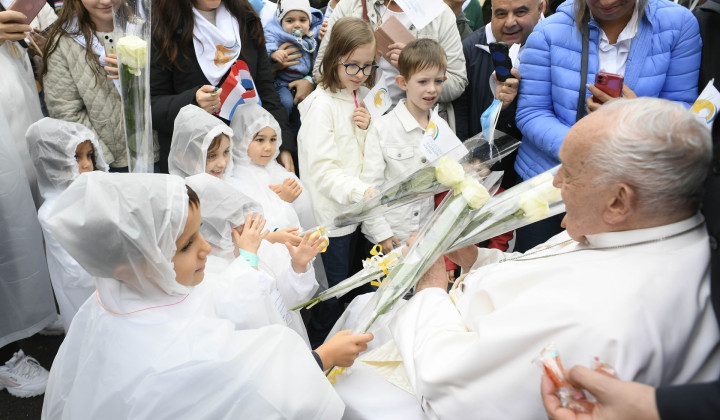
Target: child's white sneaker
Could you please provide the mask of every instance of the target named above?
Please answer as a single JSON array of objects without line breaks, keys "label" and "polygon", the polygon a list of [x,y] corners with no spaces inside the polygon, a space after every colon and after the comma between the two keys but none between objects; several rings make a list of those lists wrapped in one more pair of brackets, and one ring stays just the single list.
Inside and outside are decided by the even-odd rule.
[{"label": "child's white sneaker", "polygon": [[59,336],[65,334],[64,326],[59,319],[54,322],[50,324],[43,329],[39,331],[39,334],[45,336]]},{"label": "child's white sneaker", "polygon": [[22,398],[31,397],[43,394],[47,384],[49,372],[41,366],[37,360],[32,357],[26,356],[21,349],[4,365],[0,367],[0,386],[6,387],[9,393],[14,396]]}]

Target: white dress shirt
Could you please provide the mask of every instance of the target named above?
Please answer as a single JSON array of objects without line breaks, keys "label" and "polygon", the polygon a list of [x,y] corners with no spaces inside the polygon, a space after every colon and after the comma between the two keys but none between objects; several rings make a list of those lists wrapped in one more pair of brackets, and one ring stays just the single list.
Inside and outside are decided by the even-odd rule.
[{"label": "white dress shirt", "polygon": [[637,33],[638,25],[638,9],[636,7],[630,20],[619,35],[615,44],[610,43],[607,36],[604,31],[600,28],[600,36],[598,44],[598,49],[599,71],[622,75],[624,76],[626,65],[633,39]]}]

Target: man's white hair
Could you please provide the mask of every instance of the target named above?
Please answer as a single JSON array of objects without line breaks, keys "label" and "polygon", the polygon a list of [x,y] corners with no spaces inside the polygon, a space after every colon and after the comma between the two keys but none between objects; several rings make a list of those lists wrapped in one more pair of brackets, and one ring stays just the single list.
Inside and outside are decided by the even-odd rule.
[{"label": "man's white hair", "polygon": [[667,100],[654,98],[618,99],[604,104],[596,113],[605,117],[609,126],[606,139],[593,143],[590,150],[589,163],[599,169],[595,182],[606,185],[621,182],[627,183],[636,193],[643,212],[649,216],[668,216],[689,210],[696,211],[702,199],[703,185],[712,157],[712,145],[710,132],[705,125],[701,122],[682,105]]}]

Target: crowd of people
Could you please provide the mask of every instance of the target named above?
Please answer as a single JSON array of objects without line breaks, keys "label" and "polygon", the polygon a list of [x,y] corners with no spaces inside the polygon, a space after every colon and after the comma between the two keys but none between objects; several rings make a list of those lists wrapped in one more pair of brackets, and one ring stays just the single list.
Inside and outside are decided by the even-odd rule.
[{"label": "crowd of people", "polygon": [[[709,0],[688,6],[665,0],[275,0],[146,0],[152,9],[149,75],[153,173],[132,173],[125,124],[114,19],[128,0],[74,0],[45,3],[36,18],[22,13],[24,0],[0,0],[0,227],[0,387],[16,397],[44,396],[42,418],[337,418],[630,419],[717,418],[720,414],[720,299],[718,176],[720,172],[720,124],[712,125],[719,103],[701,118],[689,110],[707,84],[720,87],[720,1]],[[491,169],[504,171],[500,192],[558,166],[553,185],[560,190],[566,211],[479,244],[455,250],[437,260],[382,325],[362,334],[352,330],[347,314],[375,292],[370,284],[302,311],[291,310],[358,272],[371,251],[405,250],[430,220],[442,197],[424,197],[359,222],[335,228],[333,219],[352,206],[373,198],[384,186],[432,163],[422,146],[441,118],[461,143],[497,129],[523,142]],[[561,350],[572,385],[596,397],[590,412],[577,412],[558,396],[558,385],[529,362],[551,341]],[[49,372],[20,348],[20,341],[37,333],[66,335]],[[614,367],[614,375],[584,368],[592,357]],[[620,79],[615,93],[597,84],[598,76]],[[324,376],[335,367],[350,367],[348,374]],[[242,69],[243,83],[225,83]],[[504,61],[513,68],[499,74]]]}]

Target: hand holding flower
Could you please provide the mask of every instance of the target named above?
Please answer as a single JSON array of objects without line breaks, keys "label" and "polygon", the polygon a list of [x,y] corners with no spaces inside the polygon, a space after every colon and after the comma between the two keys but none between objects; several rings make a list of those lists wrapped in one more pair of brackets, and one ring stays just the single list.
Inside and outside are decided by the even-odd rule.
[{"label": "hand holding flower", "polygon": [[324,371],[334,366],[349,367],[353,364],[359,353],[367,349],[367,343],[374,338],[372,333],[368,333],[356,335],[351,335],[351,330],[345,330],[337,333],[330,338],[315,350],[322,360]]}]

